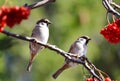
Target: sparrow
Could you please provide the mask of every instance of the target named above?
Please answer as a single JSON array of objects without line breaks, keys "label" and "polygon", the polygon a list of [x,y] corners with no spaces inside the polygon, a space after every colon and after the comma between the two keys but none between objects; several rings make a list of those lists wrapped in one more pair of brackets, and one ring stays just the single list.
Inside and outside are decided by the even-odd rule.
[{"label": "sparrow", "polygon": [[[42,43],[47,44],[49,36],[49,27],[48,29],[50,23],[51,25],[51,22],[47,19],[41,19],[39,20],[38,20],[34,29],[33,29],[31,37],[34,38]],[[42,50],[44,47],[36,43],[32,42],[29,43],[30,55],[30,59],[27,67],[27,71],[31,71],[33,61],[38,52]]]},{"label": "sparrow", "polygon": [[[90,39],[91,41],[90,37],[86,36],[82,36],[78,38],[71,46],[68,53],[76,54],[78,56],[76,57],[71,57],[74,59],[79,59],[77,57],[87,56],[86,55],[87,49],[87,45],[89,41]],[[65,57],[65,62],[62,67],[57,70],[53,75],[54,80],[55,79],[65,70],[71,67],[78,65],[78,64],[73,62],[66,58]]]}]

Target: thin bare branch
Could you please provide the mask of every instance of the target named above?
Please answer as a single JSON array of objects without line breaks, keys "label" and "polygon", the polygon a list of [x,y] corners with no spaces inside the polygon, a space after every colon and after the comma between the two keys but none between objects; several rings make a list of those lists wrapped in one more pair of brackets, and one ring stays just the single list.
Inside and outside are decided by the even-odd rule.
[{"label": "thin bare branch", "polygon": [[24,6],[29,8],[32,9],[40,7],[49,3],[57,1],[55,0],[42,0],[44,1],[40,1],[29,5],[26,3]]},{"label": "thin bare branch", "polygon": [[120,9],[120,6],[113,2],[111,2],[111,6],[112,5],[116,8]]},{"label": "thin bare branch", "polygon": [[30,42],[34,42],[45,47],[58,53],[64,57],[72,61],[83,65],[90,73],[91,74],[100,81],[103,81],[100,76],[96,74],[94,70],[96,69],[92,68],[91,69],[91,65],[94,65],[86,58],[88,57],[79,57],[78,59],[74,59],[70,58],[74,56],[75,57],[76,57],[75,54],[68,53],[62,50],[54,45],[46,44],[44,44],[34,38],[29,37],[25,36],[24,36],[17,34],[12,33],[5,30],[2,32],[2,33],[8,36],[9,36],[19,39]]},{"label": "thin bare branch", "polygon": [[[120,13],[113,8],[120,8],[120,6],[119,6],[113,2],[111,1],[113,0],[102,0],[103,6],[106,8],[107,12],[108,12],[118,17],[120,17]],[[114,6],[111,6],[112,5]]]}]

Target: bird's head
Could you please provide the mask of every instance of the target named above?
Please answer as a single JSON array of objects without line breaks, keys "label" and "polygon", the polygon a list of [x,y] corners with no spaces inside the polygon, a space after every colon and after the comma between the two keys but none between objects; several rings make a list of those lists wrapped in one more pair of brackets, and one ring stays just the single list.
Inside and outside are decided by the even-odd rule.
[{"label": "bird's head", "polygon": [[77,42],[81,42],[79,43],[87,45],[89,41],[90,39],[91,41],[91,38],[87,36],[82,36],[78,38],[77,41]]},{"label": "bird's head", "polygon": [[42,19],[38,20],[36,24],[38,25],[42,24],[40,25],[47,25],[47,26],[52,23],[47,19],[45,18]]}]

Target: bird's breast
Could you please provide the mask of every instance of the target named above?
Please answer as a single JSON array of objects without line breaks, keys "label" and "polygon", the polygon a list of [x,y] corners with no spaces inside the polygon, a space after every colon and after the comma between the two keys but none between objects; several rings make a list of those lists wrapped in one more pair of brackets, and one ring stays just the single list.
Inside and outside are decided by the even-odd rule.
[{"label": "bird's breast", "polygon": [[37,39],[39,41],[46,44],[48,40],[49,36],[49,31],[48,27],[38,27],[34,29],[32,36],[33,37]]},{"label": "bird's breast", "polygon": [[46,27],[38,29],[40,30],[39,34],[40,32],[40,37],[39,38],[41,42],[46,43],[47,43],[49,36],[49,31],[48,27]]},{"label": "bird's breast", "polygon": [[73,52],[77,54],[79,54],[79,56],[82,56],[86,54],[87,48],[83,45],[79,43],[76,43],[75,48],[74,46],[74,51]]}]

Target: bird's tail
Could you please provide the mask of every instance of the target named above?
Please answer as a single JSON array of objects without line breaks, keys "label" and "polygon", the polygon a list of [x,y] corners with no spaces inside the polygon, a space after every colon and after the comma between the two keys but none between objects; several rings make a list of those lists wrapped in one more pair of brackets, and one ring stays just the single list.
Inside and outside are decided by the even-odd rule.
[{"label": "bird's tail", "polygon": [[31,70],[33,61],[36,54],[34,54],[32,53],[27,67],[27,71],[30,72]]},{"label": "bird's tail", "polygon": [[67,64],[65,64],[53,74],[53,78],[56,79],[65,69],[69,68],[69,65]]}]

